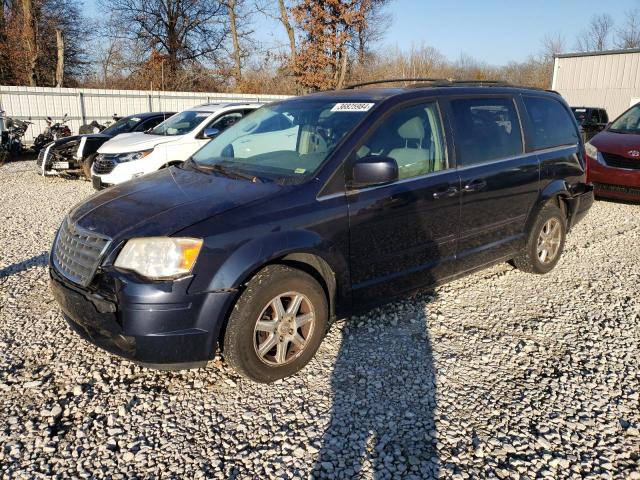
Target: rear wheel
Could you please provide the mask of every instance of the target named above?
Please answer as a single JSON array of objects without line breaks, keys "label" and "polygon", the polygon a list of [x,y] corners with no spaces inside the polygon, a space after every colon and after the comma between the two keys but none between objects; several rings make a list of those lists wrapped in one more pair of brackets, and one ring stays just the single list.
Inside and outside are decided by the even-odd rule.
[{"label": "rear wheel", "polygon": [[223,354],[227,363],[239,373],[255,381],[265,383],[289,376],[301,370],[310,360],[316,352],[325,334],[328,320],[328,310],[326,297],[323,289],[315,279],[304,272],[282,265],[270,265],[261,270],[249,281],[231,313],[225,333],[223,344]]},{"label": "rear wheel", "polygon": [[561,256],[565,242],[567,223],[563,211],[556,205],[550,203],[542,209],[529,233],[526,245],[520,255],[513,259],[515,266],[522,271],[539,274],[545,274],[552,270],[558,262]]},{"label": "rear wheel", "polygon": [[93,163],[97,154],[91,154],[86,157],[82,164],[82,170],[85,177],[88,181],[91,181],[92,176],[91,171]]}]

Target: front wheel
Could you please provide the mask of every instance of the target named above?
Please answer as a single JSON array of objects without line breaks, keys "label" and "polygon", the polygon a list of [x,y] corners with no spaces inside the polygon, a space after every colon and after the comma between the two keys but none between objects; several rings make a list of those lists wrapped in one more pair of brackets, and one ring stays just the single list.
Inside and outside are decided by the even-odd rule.
[{"label": "front wheel", "polygon": [[327,300],[323,289],[313,277],[302,271],[283,265],[270,265],[258,272],[247,284],[230,315],[223,341],[223,355],[228,364],[245,377],[257,382],[266,383],[292,375],[302,369],[311,359],[319,347],[326,331],[328,320],[328,311]]},{"label": "front wheel", "polygon": [[84,175],[87,180],[91,181],[92,177],[91,171],[96,155],[97,154],[91,154],[87,156],[87,158],[83,160],[82,165],[82,170]]},{"label": "front wheel", "polygon": [[540,212],[529,234],[525,248],[513,261],[517,268],[528,273],[545,274],[552,270],[558,262],[564,248],[567,224],[566,218],[562,210],[556,204],[547,204]]}]

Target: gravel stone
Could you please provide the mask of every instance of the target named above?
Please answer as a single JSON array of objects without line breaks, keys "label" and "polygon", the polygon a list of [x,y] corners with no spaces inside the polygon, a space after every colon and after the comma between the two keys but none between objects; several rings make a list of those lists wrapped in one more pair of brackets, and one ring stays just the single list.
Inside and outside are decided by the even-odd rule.
[{"label": "gravel stone", "polygon": [[445,286],[411,296],[353,318],[334,322],[316,356],[301,373],[270,385],[258,385],[238,377],[219,356],[204,369],[173,372],[152,371],[109,354],[83,341],[68,327],[48,288],[47,259],[55,232],[70,207],[94,193],[88,181],[39,177],[33,160],[0,166],[0,478],[364,478],[577,478],[639,478],[640,411],[638,407],[640,388],[640,205],[600,201],[568,237],[565,254],[554,271],[545,276],[527,275],[504,263]]}]

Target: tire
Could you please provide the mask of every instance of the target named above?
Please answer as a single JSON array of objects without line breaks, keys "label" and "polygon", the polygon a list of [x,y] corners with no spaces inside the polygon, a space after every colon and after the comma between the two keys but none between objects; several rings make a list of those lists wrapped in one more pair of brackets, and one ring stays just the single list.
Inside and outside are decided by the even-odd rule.
[{"label": "tire", "polygon": [[[328,309],[327,300],[324,290],[316,280],[305,272],[283,265],[269,265],[257,273],[247,284],[234,307],[227,324],[222,346],[223,355],[227,363],[240,374],[256,382],[267,383],[292,375],[301,370],[311,359],[319,347],[326,332],[328,323]],[[282,308],[278,317],[276,310],[278,299]],[[293,298],[300,298],[296,309]]]},{"label": "tire", "polygon": [[[545,274],[552,270],[558,262],[563,252],[566,237],[567,221],[565,214],[557,205],[549,202],[539,213],[528,235],[526,246],[518,256],[513,259],[514,265],[520,270],[528,273]],[[539,247],[539,243],[543,241],[543,236],[547,236],[543,245]]]},{"label": "tire", "polygon": [[91,181],[92,177],[91,172],[92,166],[97,155],[98,154],[89,154],[85,160],[83,160],[82,166],[82,170],[86,180]]}]

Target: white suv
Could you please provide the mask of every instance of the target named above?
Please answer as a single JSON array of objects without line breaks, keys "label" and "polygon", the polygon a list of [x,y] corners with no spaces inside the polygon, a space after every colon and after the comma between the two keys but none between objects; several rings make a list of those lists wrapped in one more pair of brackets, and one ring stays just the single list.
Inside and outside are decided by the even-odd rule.
[{"label": "white suv", "polygon": [[262,103],[219,103],[203,105],[189,109],[174,115],[151,130],[144,132],[121,134],[101,146],[92,168],[92,180],[94,188],[99,190],[109,186],[121,183],[168,166],[179,164],[185,161],[211,139],[249,113],[263,105]]}]

